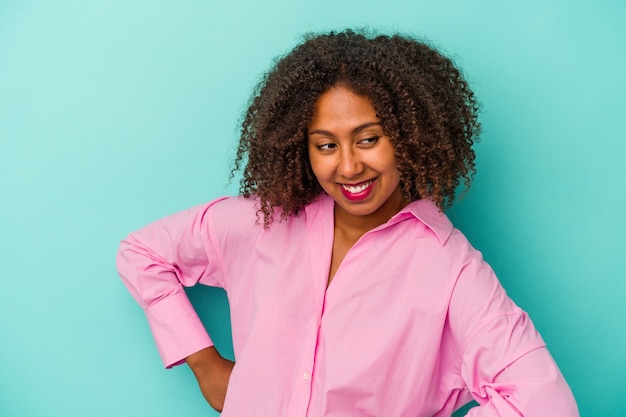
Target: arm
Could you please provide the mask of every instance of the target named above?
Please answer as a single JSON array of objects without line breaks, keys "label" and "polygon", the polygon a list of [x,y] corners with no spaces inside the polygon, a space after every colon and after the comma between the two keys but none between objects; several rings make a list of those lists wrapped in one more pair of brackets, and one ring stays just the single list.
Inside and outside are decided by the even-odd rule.
[{"label": "arm", "polygon": [[579,413],[572,393],[558,368],[526,313],[516,306],[503,289],[491,269],[477,252],[471,253],[458,278],[450,304],[449,317],[450,325],[462,358],[462,375],[471,394],[480,406],[469,410],[468,417],[523,417],[546,416],[578,417]]},{"label": "arm", "polygon": [[[517,417],[550,416],[578,417],[579,415],[575,400],[569,387],[553,359],[545,346],[531,350],[502,368],[501,364],[511,360],[503,355],[499,356],[498,346],[490,348],[477,341],[476,346],[468,348],[464,354],[463,376],[473,397],[480,405],[470,410],[467,417]],[[479,352],[474,349],[480,345],[483,352]],[[508,343],[507,339],[501,339],[504,344]],[[491,349],[497,352],[489,352],[485,349]]]},{"label": "arm", "polygon": [[221,412],[223,408],[229,381],[232,370],[234,366],[234,362],[224,359],[217,351],[214,347],[208,347],[187,357],[186,361],[192,370],[198,382],[201,391],[208,403],[216,410]]},{"label": "arm", "polygon": [[484,405],[468,412],[468,417],[491,416],[501,416],[506,415],[503,410],[511,410],[513,416],[578,416],[578,409],[573,396],[566,382],[547,349],[543,347],[530,352],[518,359],[497,375],[489,388],[485,388],[483,396]]},{"label": "arm", "polygon": [[134,298],[144,310],[156,342],[157,347],[165,366],[170,367],[182,363],[186,357],[207,347],[212,346],[212,342],[186,295],[183,286],[191,286],[200,281],[204,284],[222,286],[221,269],[208,233],[208,211],[220,200],[216,201],[175,214],[153,223],[133,233],[121,242],[117,260],[118,272]]}]

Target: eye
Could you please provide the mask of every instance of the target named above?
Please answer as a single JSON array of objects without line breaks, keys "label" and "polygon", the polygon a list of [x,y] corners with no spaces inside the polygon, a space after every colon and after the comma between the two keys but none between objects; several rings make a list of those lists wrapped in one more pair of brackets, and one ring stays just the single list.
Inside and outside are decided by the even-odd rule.
[{"label": "eye", "polygon": [[321,151],[330,151],[336,148],[336,144],[332,143],[326,143],[318,145],[317,144],[317,149]]},{"label": "eye", "polygon": [[379,136],[375,136],[367,138],[366,138],[359,141],[358,144],[366,147],[368,146],[372,146],[378,142],[379,138]]}]

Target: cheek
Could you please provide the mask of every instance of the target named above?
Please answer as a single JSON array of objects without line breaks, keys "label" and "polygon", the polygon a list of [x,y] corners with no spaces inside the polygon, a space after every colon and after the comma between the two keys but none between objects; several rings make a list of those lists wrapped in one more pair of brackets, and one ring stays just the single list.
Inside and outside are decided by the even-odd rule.
[{"label": "cheek", "polygon": [[316,177],[317,176],[316,169],[317,171],[317,166],[318,162],[315,157],[312,153],[311,151],[311,147],[309,147],[308,150],[308,158],[310,167]]},{"label": "cheek", "polygon": [[320,174],[321,174],[319,161],[314,158],[309,158],[311,169],[312,172],[314,177],[316,178],[319,183],[321,179]]},{"label": "cheek", "polygon": [[382,171],[390,173],[398,173],[399,174],[397,161],[395,155],[395,150],[391,147],[388,149],[386,149],[377,156],[377,160],[379,168]]},{"label": "cheek", "polygon": [[320,181],[327,177],[329,172],[328,165],[329,165],[327,160],[318,156],[309,156],[309,160],[314,176]]}]

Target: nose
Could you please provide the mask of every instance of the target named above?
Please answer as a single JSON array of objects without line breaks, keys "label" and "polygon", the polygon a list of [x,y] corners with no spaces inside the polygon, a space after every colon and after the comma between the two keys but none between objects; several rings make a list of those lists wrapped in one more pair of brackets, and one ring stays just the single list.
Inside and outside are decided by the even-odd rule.
[{"label": "nose", "polygon": [[338,169],[338,173],[345,178],[353,178],[359,175],[363,170],[363,164],[358,154],[354,149],[349,148],[347,149],[343,149],[340,153],[340,159]]}]

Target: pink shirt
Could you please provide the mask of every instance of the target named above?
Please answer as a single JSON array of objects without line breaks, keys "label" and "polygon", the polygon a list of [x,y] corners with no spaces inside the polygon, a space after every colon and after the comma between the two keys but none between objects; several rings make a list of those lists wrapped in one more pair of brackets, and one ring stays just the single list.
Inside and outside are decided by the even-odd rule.
[{"label": "pink shirt", "polygon": [[162,219],[134,233],[121,243],[117,268],[134,297],[144,309],[166,367],[178,364],[187,356],[212,344],[182,287],[198,283],[225,288],[230,304],[235,361],[222,417],[410,416],[415,417],[447,416],[473,398],[481,405],[470,410],[468,416],[579,416],[572,394],[528,316],[507,296],[489,265],[430,200],[413,202],[386,223],[362,236],[346,255],[328,288],[327,284],[333,240],[333,200],[324,195],[287,221],[273,223],[268,231],[256,223],[255,200],[238,197],[217,200]]}]

